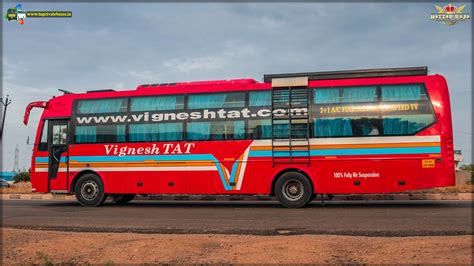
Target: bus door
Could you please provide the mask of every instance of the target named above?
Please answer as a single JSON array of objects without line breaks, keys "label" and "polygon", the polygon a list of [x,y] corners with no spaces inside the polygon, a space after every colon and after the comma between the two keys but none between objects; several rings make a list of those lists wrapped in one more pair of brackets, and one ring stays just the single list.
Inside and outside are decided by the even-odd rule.
[{"label": "bus door", "polygon": [[69,163],[68,141],[69,121],[67,120],[49,120],[48,137],[48,178],[49,190],[52,192],[59,192],[57,193],[67,192],[68,165]]}]

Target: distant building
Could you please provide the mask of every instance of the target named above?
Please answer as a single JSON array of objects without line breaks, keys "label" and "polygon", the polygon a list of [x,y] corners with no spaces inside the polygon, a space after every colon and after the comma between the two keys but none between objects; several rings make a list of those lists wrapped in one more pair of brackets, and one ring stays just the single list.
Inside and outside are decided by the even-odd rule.
[{"label": "distant building", "polygon": [[454,150],[454,156],[455,166],[456,170],[460,170],[459,167],[460,167],[460,163],[463,162],[463,158],[462,151],[460,150]]},{"label": "distant building", "polygon": [[2,178],[6,180],[7,181],[13,181],[13,177],[18,173],[15,172],[0,172],[0,178]]}]

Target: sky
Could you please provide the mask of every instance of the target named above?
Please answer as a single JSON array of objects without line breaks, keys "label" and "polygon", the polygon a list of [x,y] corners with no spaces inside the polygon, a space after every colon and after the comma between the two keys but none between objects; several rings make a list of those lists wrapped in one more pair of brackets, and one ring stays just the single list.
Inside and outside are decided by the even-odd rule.
[{"label": "sky", "polygon": [[[73,18],[27,18],[23,26],[14,21],[4,21],[2,34],[3,50],[3,95],[9,94],[12,101],[6,116],[3,146],[3,169],[7,171],[13,168],[15,145],[19,147],[19,166],[28,170],[37,125],[40,115],[39,109],[33,110],[28,127],[22,124],[24,109],[29,102],[49,99],[53,96],[61,94],[58,89],[80,92],[97,89],[134,90],[138,84],[219,79],[253,78],[262,82],[263,74],[393,67],[428,66],[431,74],[441,74],[447,79],[450,90],[456,149],[461,149],[466,163],[472,162],[471,97],[471,22],[464,22],[451,27],[430,20],[430,14],[437,12],[433,3],[247,3],[140,3],[23,3],[23,9],[32,11],[49,10],[71,10]],[[2,15],[17,3],[3,3]],[[471,7],[469,2],[464,10],[470,13]],[[25,143],[30,136],[30,145]]]}]

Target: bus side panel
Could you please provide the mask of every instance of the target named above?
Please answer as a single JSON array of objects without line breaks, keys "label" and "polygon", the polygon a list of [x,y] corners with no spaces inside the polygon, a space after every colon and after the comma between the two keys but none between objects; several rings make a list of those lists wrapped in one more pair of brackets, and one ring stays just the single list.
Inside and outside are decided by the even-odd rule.
[{"label": "bus side panel", "polygon": [[43,163],[35,162],[36,157],[37,158],[48,158],[48,153],[46,152],[42,152],[35,151],[33,152],[32,165],[31,170],[30,177],[32,188],[34,192],[46,193],[49,192],[48,181],[48,166],[47,162]]},{"label": "bus side panel", "polygon": [[[212,171],[200,171],[198,172],[186,171],[186,193],[193,194],[204,194],[213,193],[223,188],[218,175]],[[190,168],[193,166],[190,164],[186,166]]]},{"label": "bus side panel", "polygon": [[247,191],[252,191],[251,195],[252,194],[270,194],[273,180],[274,176],[276,176],[278,172],[283,169],[272,167],[272,163],[271,158],[264,158],[258,159],[253,157],[247,164],[247,168],[245,174],[245,178],[243,182],[243,186],[248,187]]},{"label": "bus side panel", "polygon": [[378,193],[382,192],[382,180],[383,176],[380,172],[380,160],[364,159],[365,160],[351,159],[323,159],[311,163],[312,165],[317,170],[313,177],[315,180],[315,191],[318,193],[327,193],[331,194],[346,193]]},{"label": "bus side panel", "polygon": [[48,156],[48,151],[38,151],[38,144],[40,141],[41,136],[44,122],[43,123],[43,119],[40,119],[40,123],[38,125],[33,152],[31,164],[31,169],[30,178],[33,192],[45,193],[49,192],[48,179],[48,164],[47,160]]},{"label": "bus side panel", "polygon": [[85,171],[91,171],[97,173],[102,180],[105,188],[105,193],[123,193],[127,192],[124,185],[126,177],[130,174],[122,171],[104,171],[101,169],[111,166],[107,163],[101,162],[94,158],[102,156],[104,144],[71,144],[69,147],[69,172],[70,176],[75,178],[72,181],[70,178],[68,185],[72,190],[71,186],[74,181],[75,183]]},{"label": "bus side panel", "polygon": [[384,176],[383,180],[384,192],[398,192],[406,190],[413,190],[419,188],[418,175],[418,169],[421,164],[421,160],[415,159],[399,158],[401,159],[392,159],[382,160],[381,165],[381,176]]}]

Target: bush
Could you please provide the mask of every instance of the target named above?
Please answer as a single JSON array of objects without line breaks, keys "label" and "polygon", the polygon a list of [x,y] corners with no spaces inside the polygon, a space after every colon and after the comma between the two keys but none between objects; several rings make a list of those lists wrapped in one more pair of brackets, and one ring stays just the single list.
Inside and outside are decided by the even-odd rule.
[{"label": "bush", "polygon": [[23,182],[29,182],[30,180],[30,172],[28,171],[23,171],[25,172],[20,172],[18,173],[13,177],[14,183]]},{"label": "bush", "polygon": [[474,164],[469,164],[471,165],[463,165],[459,168],[462,170],[469,171],[471,172],[471,179],[470,183],[473,184],[474,184]]}]

